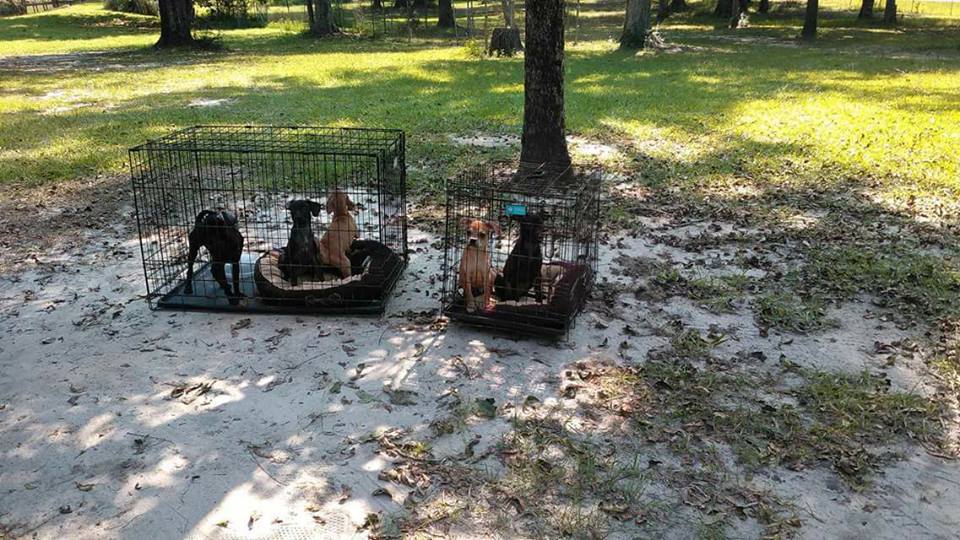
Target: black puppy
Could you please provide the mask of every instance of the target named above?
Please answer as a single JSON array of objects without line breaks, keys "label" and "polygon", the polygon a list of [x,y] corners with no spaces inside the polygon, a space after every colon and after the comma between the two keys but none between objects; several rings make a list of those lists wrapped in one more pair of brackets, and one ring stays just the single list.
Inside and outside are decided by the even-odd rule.
[{"label": "black puppy", "polygon": [[[200,247],[206,247],[211,259],[211,274],[230,299],[230,304],[235,305],[239,302],[238,298],[243,296],[239,286],[240,261],[244,243],[244,239],[237,226],[237,217],[229,211],[202,210],[196,217],[195,224],[188,237],[189,245],[187,281],[184,290],[185,294],[192,294],[194,266]],[[233,289],[227,282],[225,271],[225,263],[231,263],[232,267]]]},{"label": "black puppy", "polygon": [[316,217],[323,211],[323,206],[319,203],[307,200],[294,200],[287,203],[286,208],[291,214],[293,223],[288,242],[279,263],[282,277],[292,285],[296,286],[301,275],[315,276],[318,271],[318,244],[312,230],[311,221],[311,216]]},{"label": "black puppy", "polygon": [[[541,241],[544,215],[540,214],[518,216],[514,217],[519,223],[519,236],[505,264],[502,275],[498,275],[494,282],[494,293],[500,301],[519,300],[539,281],[543,257],[542,258]],[[542,302],[542,287],[536,287],[535,295],[538,302]]]}]

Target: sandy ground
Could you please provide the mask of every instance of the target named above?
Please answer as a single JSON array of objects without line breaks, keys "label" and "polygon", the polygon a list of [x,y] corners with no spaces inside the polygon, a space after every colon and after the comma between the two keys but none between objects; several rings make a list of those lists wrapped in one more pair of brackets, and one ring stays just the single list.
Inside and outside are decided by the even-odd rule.
[{"label": "sandy ground", "polygon": [[[444,327],[417,313],[437,309],[440,254],[429,248],[434,238],[420,230],[411,230],[412,261],[384,318],[259,316],[150,311],[143,298],[143,277],[137,240],[129,228],[119,226],[86,234],[67,248],[51,249],[24,268],[0,275],[0,537],[77,538],[365,538],[369,531],[360,529],[370,513],[397,513],[409,489],[382,478],[391,461],[370,436],[391,430],[431,442],[434,456],[456,461],[492,449],[511,428],[506,412],[532,397],[563,410],[565,401],[558,391],[565,367],[580,360],[640,361],[667,341],[649,330],[678,318],[700,331],[721,327],[732,337],[712,351],[719,358],[754,353],[828,370],[878,369],[885,359],[874,354],[875,342],[892,342],[904,333],[875,319],[866,303],[852,303],[832,314],[845,322],[841,328],[807,336],[761,335],[749,312],[715,316],[682,297],[653,302],[622,293],[612,308],[592,301],[567,340],[557,343],[510,339],[455,325]],[[801,538],[951,538],[960,530],[960,466],[931,455],[919,446],[906,446],[868,490],[850,490],[827,468],[795,472],[778,469],[750,477],[749,482],[789,500],[800,510]],[[601,272],[608,285],[632,280],[611,270],[619,254],[648,257],[684,266],[709,268],[705,257],[640,238],[612,237],[605,242]],[[429,424],[444,414],[443,399],[454,391],[465,401],[492,398],[499,411],[494,419],[470,422],[462,432],[440,436],[430,434]],[[901,362],[886,371],[896,388],[928,394],[923,365]],[[639,536],[691,537],[697,533],[692,524],[678,520],[656,533],[639,531]],[[465,537],[518,536],[468,523],[448,533]],[[761,534],[755,523],[742,518],[727,533],[745,537]],[[119,221],[131,220],[131,208],[122,208]],[[697,234],[695,227],[675,234]]]}]

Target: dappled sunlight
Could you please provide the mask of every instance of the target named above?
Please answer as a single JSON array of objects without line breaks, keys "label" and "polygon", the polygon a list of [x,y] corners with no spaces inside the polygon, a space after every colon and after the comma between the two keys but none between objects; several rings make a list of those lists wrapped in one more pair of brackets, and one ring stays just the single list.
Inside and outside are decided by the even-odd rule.
[{"label": "dappled sunlight", "polygon": [[[557,341],[490,333],[436,316],[444,259],[442,185],[465,166],[517,157],[523,114],[523,57],[481,59],[454,37],[307,39],[287,23],[221,32],[226,51],[154,51],[155,20],[106,12],[92,3],[0,22],[0,184],[15,184],[3,213],[26,216],[11,229],[31,247],[6,244],[23,267],[0,276],[0,372],[0,536],[127,538],[370,536],[555,537],[713,536],[868,535],[887,526],[915,533],[891,508],[928,523],[933,535],[956,531],[958,496],[944,487],[957,478],[936,437],[957,439],[955,328],[947,328],[941,357],[925,349],[942,319],[956,321],[959,145],[958,53],[930,43],[944,36],[905,22],[900,30],[848,26],[847,15],[826,17],[821,43],[796,43],[797,17],[778,13],[732,32],[700,12],[676,15],[659,25],[670,51],[617,51],[621,4],[588,1],[568,35],[566,107],[569,149],[577,166],[602,174],[605,201],[600,220],[599,277],[567,339]],[[299,124],[402,128],[408,141],[409,263],[382,316],[150,311],[145,303],[136,216],[127,197],[126,148],[191,124]],[[819,505],[816,520],[790,506],[794,498]],[[62,223],[44,244],[23,232]],[[922,496],[897,496],[908,485],[931,486]]]}]

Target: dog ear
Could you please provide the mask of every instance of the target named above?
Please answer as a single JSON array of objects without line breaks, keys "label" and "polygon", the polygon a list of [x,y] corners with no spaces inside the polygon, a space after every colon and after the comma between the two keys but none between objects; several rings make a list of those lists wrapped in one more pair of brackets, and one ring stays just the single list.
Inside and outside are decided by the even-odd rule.
[{"label": "dog ear", "polygon": [[500,236],[502,235],[502,231],[499,223],[495,222],[485,222],[485,226],[486,226],[488,230],[492,231],[495,235]]},{"label": "dog ear", "polygon": [[222,213],[224,221],[226,225],[235,226],[238,222],[236,215],[230,211],[224,210]]},{"label": "dog ear", "polygon": [[346,199],[347,209],[352,212],[356,209],[356,205],[345,193],[344,196],[345,201]]},{"label": "dog ear", "polygon": [[[313,201],[309,201],[310,205],[310,209],[311,213],[314,217],[319,216],[324,207],[317,202]],[[329,200],[328,202],[328,213],[329,211]]]},{"label": "dog ear", "polygon": [[285,204],[285,209],[289,211],[290,209],[291,211],[291,205],[293,201],[287,201]]}]

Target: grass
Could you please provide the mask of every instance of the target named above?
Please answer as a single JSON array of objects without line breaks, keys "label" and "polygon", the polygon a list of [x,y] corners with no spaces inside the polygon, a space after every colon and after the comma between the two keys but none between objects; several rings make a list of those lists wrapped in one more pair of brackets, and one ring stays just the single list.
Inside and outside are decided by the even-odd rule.
[{"label": "grass", "polygon": [[875,303],[905,315],[930,319],[959,315],[960,309],[955,300],[960,296],[960,268],[944,264],[943,257],[920,253],[915,250],[889,248],[883,252],[860,246],[820,249],[813,252],[808,263],[801,272],[792,277],[808,295],[822,295],[835,300],[846,300],[860,293],[870,293],[876,297]]},{"label": "grass", "polygon": [[[918,395],[889,390],[883,377],[867,373],[845,374],[796,369],[798,379],[786,384],[785,377],[773,377],[753,371],[715,372],[710,368],[698,368],[684,360],[652,360],[641,366],[611,368],[586,375],[586,380],[604,393],[604,409],[634,416],[641,436],[658,441],[665,433],[676,434],[679,429],[698,441],[713,440],[730,446],[739,462],[750,469],[768,466],[784,466],[797,471],[826,461],[842,477],[855,486],[866,484],[886,457],[878,448],[905,439],[913,439],[934,446],[942,443],[941,404]],[[797,402],[768,402],[756,394],[758,388],[788,396]],[[683,455],[697,452],[687,442],[673,447]]]},{"label": "grass", "polygon": [[[110,51],[107,57],[54,65],[38,63],[32,70],[0,67],[5,83],[0,96],[0,183],[36,184],[123,170],[125,147],[192,123],[296,123],[403,127],[411,136],[411,179],[420,186],[435,185],[434,171],[452,170],[453,164],[476,158],[480,150],[451,146],[444,134],[465,132],[518,133],[522,114],[522,59],[476,60],[459,42],[432,38],[405,40],[345,38],[311,41],[285,25],[221,31],[224,53],[155,52],[147,48],[156,38],[155,19],[104,11],[99,5],[85,4],[40,14],[0,19],[0,49],[8,56]],[[784,46],[784,42],[730,42],[726,36],[759,36],[785,27],[783,37],[796,30],[797,19],[773,19],[737,34],[713,30],[713,21],[696,15],[673,18],[660,29],[668,39],[706,47],[675,54],[633,56],[614,50],[619,7],[586,2],[576,43],[569,46],[567,125],[576,134],[624,143],[630,160],[634,151],[652,160],[650,183],[684,183],[694,190],[726,178],[755,178],[764,190],[800,182],[815,184],[849,178],[880,180],[890,193],[957,194],[956,125],[960,119],[955,89],[960,80],[960,51],[937,48],[937,54],[899,58],[863,52],[886,45],[886,30],[826,27],[822,46]],[[195,98],[231,98],[220,107],[190,107]],[[912,28],[904,43],[922,41],[938,29]],[[833,32],[854,32],[855,39],[839,39]]]},{"label": "grass", "polygon": [[804,300],[788,292],[772,292],[763,294],[755,300],[754,309],[756,321],[763,328],[776,328],[801,333],[805,333],[822,329],[834,323],[825,317],[825,308],[820,300],[812,299]]}]

